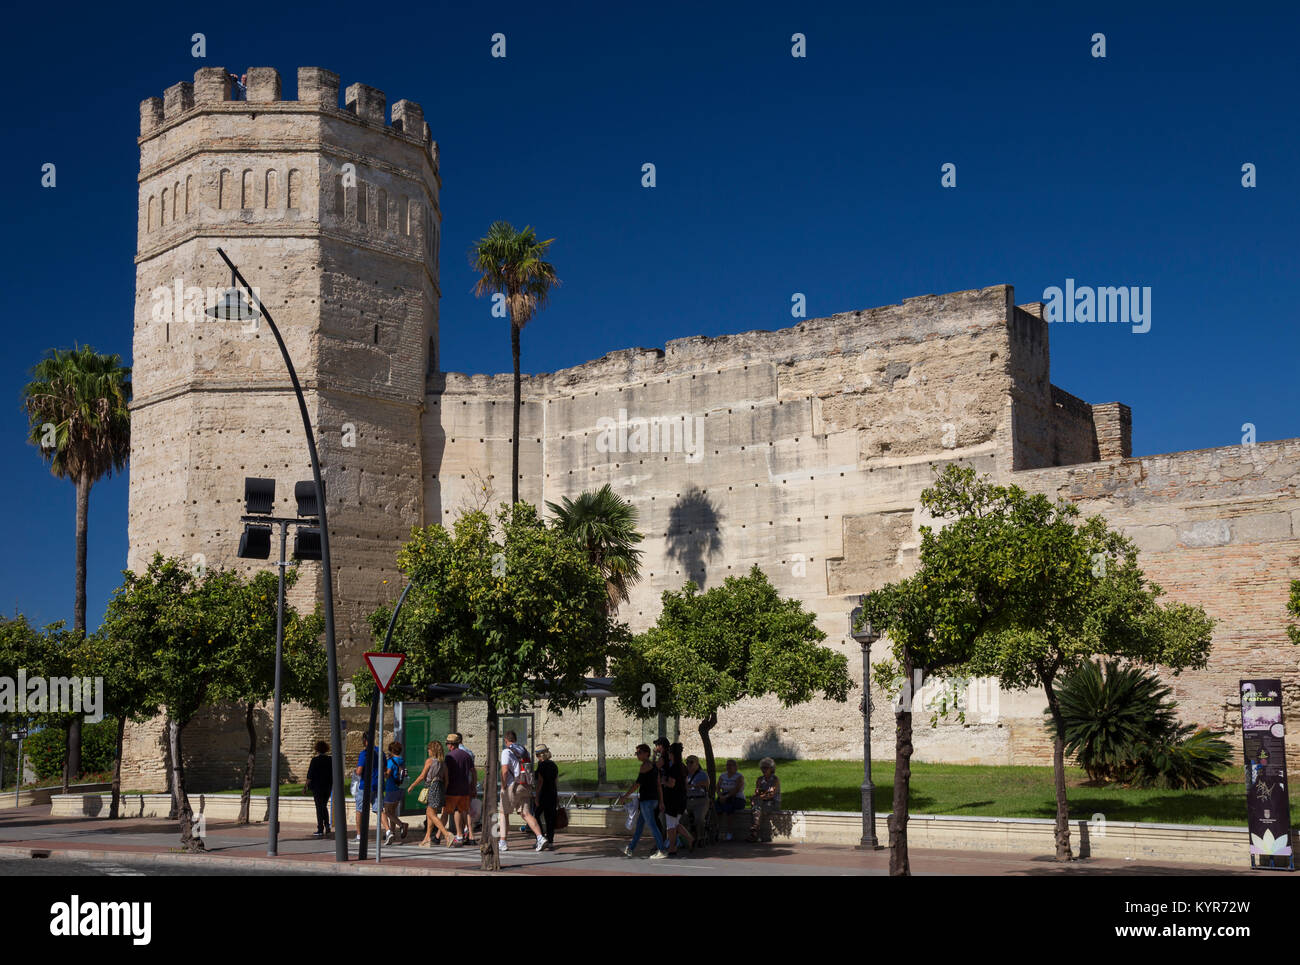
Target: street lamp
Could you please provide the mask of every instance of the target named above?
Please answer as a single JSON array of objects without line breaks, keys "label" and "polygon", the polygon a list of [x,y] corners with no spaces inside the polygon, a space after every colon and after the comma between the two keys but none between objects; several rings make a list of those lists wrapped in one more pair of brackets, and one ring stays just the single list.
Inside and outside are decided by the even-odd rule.
[{"label": "street lamp", "polygon": [[303,487],[314,488],[311,482],[297,484],[295,492],[298,497],[299,516],[295,518],[273,517],[275,479],[245,477],[245,514],[240,520],[246,524],[239,543],[238,557],[264,560],[269,558],[272,526],[280,526],[278,570],[278,592],[274,675],[273,720],[269,812],[268,856],[276,856],[278,852],[279,761],[281,745],[282,669],[285,587],[286,544],[288,528],[294,526],[296,531],[293,555],[296,561],[304,559],[321,559],[318,525],[315,515],[317,503],[314,493],[306,500],[303,495]]},{"label": "street lamp", "polygon": [[851,611],[849,632],[852,638],[860,644],[862,653],[863,685],[864,696],[860,706],[863,718],[864,762],[864,778],[861,788],[861,800],[863,831],[858,850],[876,850],[880,849],[875,830],[874,799],[874,787],[871,777],[871,751],[870,646],[879,638],[869,618],[863,618],[863,609],[860,604]]},{"label": "street lamp", "polygon": [[[329,696],[330,732],[337,739],[342,732],[342,724],[334,618],[334,611],[328,523],[320,464],[311,421],[298,377],[280,332],[267,309],[224,251],[219,246],[216,251],[231,270],[232,286],[206,314],[216,319],[228,321],[248,321],[264,316],[282,354],[298,403],[312,467],[315,490],[321,496],[318,511],[320,526],[320,546],[323,574],[323,593]],[[335,834],[336,862],[346,862],[348,858],[344,799],[347,786],[344,782],[342,748],[336,747],[332,756],[333,784],[333,816]],[[254,301],[250,305],[237,286],[242,286]]]}]

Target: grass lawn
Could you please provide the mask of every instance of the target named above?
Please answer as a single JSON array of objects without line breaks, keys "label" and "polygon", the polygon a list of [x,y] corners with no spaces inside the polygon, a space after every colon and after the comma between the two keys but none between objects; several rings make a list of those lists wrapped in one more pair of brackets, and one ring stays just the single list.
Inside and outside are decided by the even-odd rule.
[{"label": "grass lawn", "polygon": [[[1051,766],[994,766],[912,763],[910,813],[979,816],[1052,818],[1056,815]],[[1222,785],[1199,791],[1148,790],[1083,786],[1086,776],[1080,768],[1067,768],[1067,790],[1071,819],[1090,819],[1099,812],[1109,821],[1245,826],[1245,779],[1238,767],[1224,768]],[[800,760],[777,762],[777,773],[781,780],[783,807],[793,810],[830,811],[860,811],[862,764],[854,761]],[[562,789],[594,791],[596,771],[594,761],[557,761]],[[893,761],[873,761],[872,770],[876,812],[892,811]],[[633,782],[638,762],[634,759],[607,759],[608,787],[624,790]],[[746,761],[740,766],[749,790],[760,773],[756,762]],[[1292,801],[1292,827],[1300,823],[1300,801]]]},{"label": "grass lawn", "polygon": [[[1056,815],[1051,766],[1001,766],[912,763],[910,806],[913,814],[1048,818]],[[1223,769],[1224,784],[1200,791],[1148,790],[1086,786],[1082,769],[1066,768],[1071,819],[1087,820],[1100,813],[1109,821],[1241,826],[1245,825],[1245,795],[1243,775],[1238,767]],[[792,810],[857,812],[860,808],[861,763],[852,761],[778,760],[776,770],[782,781],[782,806]],[[561,790],[590,791],[597,789],[595,761],[557,761]],[[893,760],[872,762],[876,812],[892,810]],[[637,767],[636,758],[608,758],[605,790],[624,791],[632,784]],[[759,774],[757,762],[747,761],[741,765],[748,791]],[[302,796],[303,784],[286,784],[281,786],[281,797]],[[1292,801],[1291,827],[1300,826],[1300,801]],[[253,795],[266,797],[268,787],[253,788]]]}]

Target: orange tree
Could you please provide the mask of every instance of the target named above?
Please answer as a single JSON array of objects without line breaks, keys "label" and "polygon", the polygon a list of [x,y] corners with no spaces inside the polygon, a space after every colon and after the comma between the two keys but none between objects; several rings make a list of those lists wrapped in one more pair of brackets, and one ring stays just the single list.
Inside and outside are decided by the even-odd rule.
[{"label": "orange tree", "polygon": [[[468,696],[487,703],[487,751],[482,869],[499,870],[499,857],[496,845],[498,712],[545,698],[550,712],[575,708],[583,699],[586,672],[597,661],[611,632],[607,612],[608,596],[602,572],[588,560],[585,551],[557,527],[547,526],[531,504],[501,505],[495,523],[483,512],[463,513],[449,531],[438,524],[415,530],[396,558],[413,586],[395,624],[393,646],[408,655],[403,679],[418,687],[441,681],[466,685]],[[378,634],[386,627],[389,611],[382,608],[370,618]]]}]

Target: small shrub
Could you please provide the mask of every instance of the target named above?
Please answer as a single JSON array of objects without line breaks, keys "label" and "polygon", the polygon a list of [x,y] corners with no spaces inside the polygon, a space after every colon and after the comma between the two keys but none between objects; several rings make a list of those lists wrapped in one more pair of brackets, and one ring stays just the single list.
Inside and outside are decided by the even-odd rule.
[{"label": "small shrub", "polygon": [[1178,724],[1175,701],[1167,700],[1171,692],[1153,672],[1133,665],[1121,667],[1116,659],[1103,664],[1088,660],[1065,678],[1057,692],[1065,725],[1065,747],[1095,783],[1119,782],[1145,788],[1198,789],[1221,784],[1219,772],[1230,756],[1230,746],[1221,739],[1224,733]]},{"label": "small shrub", "polygon": [[[1117,660],[1106,661],[1104,672],[1098,662],[1086,661],[1063,680],[1057,692],[1065,725],[1065,751],[1074,756],[1091,781],[1099,783],[1118,780],[1138,757],[1143,746],[1176,730],[1175,704],[1166,699],[1171,692],[1153,674],[1137,666],[1120,667]],[[1052,724],[1050,715],[1046,721],[1050,732]]]},{"label": "small shrub", "polygon": [[1231,752],[1229,744],[1222,740],[1224,733],[1185,726],[1179,728],[1173,739],[1159,741],[1146,746],[1136,761],[1123,775],[1125,782],[1141,787],[1159,787],[1179,790],[1211,787],[1221,783],[1220,770],[1229,759]]},{"label": "small shrub", "polygon": [[[61,775],[66,755],[66,732],[60,727],[48,727],[30,734],[23,744],[24,759],[29,759],[39,779],[43,780]],[[116,738],[116,721],[110,717],[97,724],[82,724],[82,773],[112,771]]]}]

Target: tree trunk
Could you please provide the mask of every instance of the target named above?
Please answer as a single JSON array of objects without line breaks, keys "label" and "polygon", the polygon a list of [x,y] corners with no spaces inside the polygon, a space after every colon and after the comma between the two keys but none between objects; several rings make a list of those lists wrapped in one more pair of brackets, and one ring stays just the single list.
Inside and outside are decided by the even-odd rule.
[{"label": "tree trunk", "polygon": [[596,697],[596,743],[597,765],[597,789],[607,781],[606,758],[606,733],[605,697]]},{"label": "tree trunk", "polygon": [[202,839],[194,834],[192,810],[184,786],[182,735],[183,726],[173,718],[169,720],[169,742],[171,751],[174,795],[177,801],[177,814],[181,835],[181,846],[185,851],[193,853],[205,850]]},{"label": "tree trunk", "polygon": [[[84,472],[76,482],[76,547],[75,570],[74,633],[79,639],[86,635],[86,616],[87,544],[89,495],[93,480]],[[73,719],[68,731],[68,770],[70,778],[75,779],[81,774],[81,716],[77,715]]]},{"label": "tree trunk", "polygon": [[165,759],[167,791],[171,798],[170,809],[168,815],[168,820],[177,820],[179,812],[179,803],[177,797],[174,776],[173,758],[171,742],[171,729],[172,721],[169,714],[165,718],[165,730],[167,738],[165,742]]},{"label": "tree trunk", "polygon": [[[500,871],[500,859],[497,843],[500,824],[498,794],[499,748],[497,708],[494,700],[488,699],[487,704],[487,737],[488,747],[484,788],[484,803],[482,819],[482,832],[480,837],[481,871]],[[508,836],[508,815],[506,831]]]},{"label": "tree trunk", "polygon": [[254,723],[254,705],[250,700],[246,709],[245,722],[249,741],[241,799],[241,805],[237,823],[242,825],[250,823],[249,818],[251,791],[254,773],[256,746],[256,733]]},{"label": "tree trunk", "polygon": [[716,761],[710,737],[710,732],[717,722],[717,714],[715,709],[707,718],[701,720],[698,729],[705,754],[706,771],[709,779],[709,792],[711,800],[715,797],[716,779]]},{"label": "tree trunk", "polygon": [[119,818],[121,790],[121,766],[124,743],[124,733],[126,718],[126,714],[118,714],[111,796],[111,801],[109,817],[113,819]]},{"label": "tree trunk", "polygon": [[1069,861],[1073,858],[1070,841],[1070,834],[1064,764],[1064,722],[1058,699],[1050,678],[1043,680],[1053,723],[1054,736],[1053,747],[1054,780],[1056,804],[1055,837],[1056,849],[1055,856],[1057,861]]},{"label": "tree trunk", "polygon": [[521,400],[520,347],[520,330],[512,316],[511,323],[511,334],[514,382],[513,428],[512,439],[512,460],[511,497],[512,505],[519,502],[519,465]]},{"label": "tree trunk", "polygon": [[904,683],[902,708],[896,712],[896,761],[894,779],[892,811],[887,821],[890,844],[890,876],[910,876],[907,835],[910,782],[910,761],[913,751],[912,735],[913,727],[912,702],[915,695],[912,691],[913,666],[910,657],[903,661]]}]

